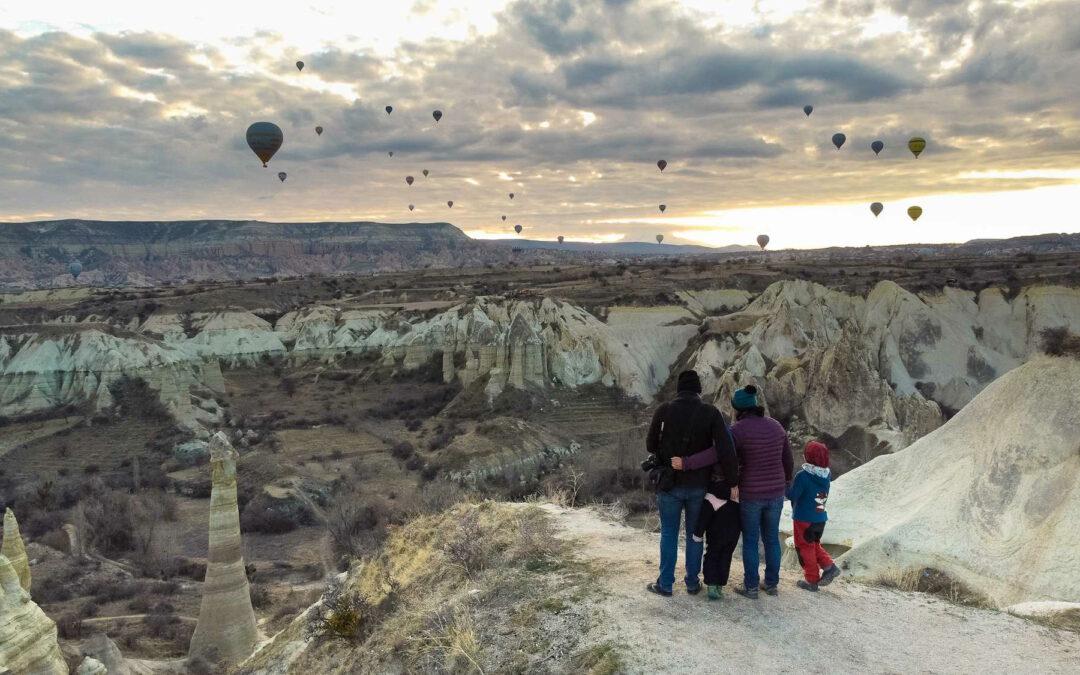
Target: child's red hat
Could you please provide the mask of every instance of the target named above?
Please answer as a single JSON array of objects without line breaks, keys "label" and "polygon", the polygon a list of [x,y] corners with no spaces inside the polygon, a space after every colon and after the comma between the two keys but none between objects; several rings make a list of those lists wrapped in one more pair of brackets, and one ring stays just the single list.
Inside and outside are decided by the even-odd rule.
[{"label": "child's red hat", "polygon": [[829,451],[826,445],[818,441],[809,441],[804,448],[804,457],[807,462],[815,466],[826,468],[829,466]]}]

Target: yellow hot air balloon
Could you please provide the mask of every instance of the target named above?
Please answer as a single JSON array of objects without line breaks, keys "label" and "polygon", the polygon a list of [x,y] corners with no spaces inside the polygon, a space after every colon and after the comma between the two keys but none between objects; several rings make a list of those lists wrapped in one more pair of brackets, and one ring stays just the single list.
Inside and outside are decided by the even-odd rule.
[{"label": "yellow hot air balloon", "polygon": [[923,152],[926,146],[926,140],[921,137],[912,137],[908,142],[908,148],[917,159],[922,152]]},{"label": "yellow hot air balloon", "polygon": [[907,209],[907,212],[912,221],[917,221],[923,212],[922,208],[918,206],[912,206]]}]

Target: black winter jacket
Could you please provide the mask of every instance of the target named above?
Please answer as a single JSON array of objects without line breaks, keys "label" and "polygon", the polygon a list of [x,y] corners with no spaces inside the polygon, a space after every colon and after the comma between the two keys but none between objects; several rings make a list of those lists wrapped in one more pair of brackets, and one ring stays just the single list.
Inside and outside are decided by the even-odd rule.
[{"label": "black winter jacket", "polygon": [[[719,472],[729,488],[738,485],[739,464],[726,419],[716,407],[701,400],[700,395],[683,390],[671,401],[660,405],[655,412],[646,440],[647,451],[657,457],[657,461],[668,467],[673,456],[685,457],[712,447],[716,447]],[[680,487],[707,488],[714,468],[710,466],[691,471],[675,471],[675,486]],[[716,494],[718,498],[727,499],[730,494]]]}]

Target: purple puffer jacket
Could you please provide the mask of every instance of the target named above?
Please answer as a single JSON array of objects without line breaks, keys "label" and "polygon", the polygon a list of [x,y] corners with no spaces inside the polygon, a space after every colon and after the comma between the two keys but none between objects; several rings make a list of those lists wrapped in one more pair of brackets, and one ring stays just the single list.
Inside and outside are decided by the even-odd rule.
[{"label": "purple puffer jacket", "polygon": [[793,459],[787,434],[781,423],[770,417],[762,417],[752,413],[742,416],[731,428],[740,464],[740,500],[763,500],[783,498],[787,484],[793,477]]}]

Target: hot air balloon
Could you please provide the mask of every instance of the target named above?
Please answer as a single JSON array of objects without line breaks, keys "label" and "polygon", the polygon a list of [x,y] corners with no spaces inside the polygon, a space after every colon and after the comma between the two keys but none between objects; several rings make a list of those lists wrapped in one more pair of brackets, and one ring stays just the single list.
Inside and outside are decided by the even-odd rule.
[{"label": "hot air balloon", "polygon": [[316,133],[321,136],[323,132],[323,127],[321,126],[316,126],[315,129]]},{"label": "hot air balloon", "polygon": [[408,207],[410,211],[413,211],[415,207],[413,204],[409,204]]},{"label": "hot air balloon", "polygon": [[668,164],[666,160],[661,159],[656,163],[660,171],[663,172],[667,166]]},{"label": "hot air balloon", "polygon": [[249,146],[266,167],[268,162],[281,146],[283,142],[283,135],[281,129],[275,124],[268,122],[256,122],[247,128],[246,139]]},{"label": "hot air balloon", "polygon": [[880,140],[876,140],[871,143],[871,148],[877,156],[884,148],[884,143]]},{"label": "hot air balloon", "polygon": [[504,223],[507,219],[507,217],[506,215],[502,215],[501,218]]},{"label": "hot air balloon", "polygon": [[410,175],[411,176],[406,176],[405,181],[410,187],[414,182],[414,177]]},{"label": "hot air balloon", "polygon": [[842,146],[846,140],[845,134],[841,133],[837,133],[832,136],[832,142],[838,151]]},{"label": "hot air balloon", "polygon": [[561,245],[564,241],[564,236],[560,235],[557,238],[558,241]]},{"label": "hot air balloon", "polygon": [[388,156],[392,158],[394,155],[394,151],[388,151]]},{"label": "hot air balloon", "polygon": [[765,234],[757,235],[756,241],[760,248],[764,251],[768,244],[770,240],[769,236]]},{"label": "hot air balloon", "polygon": [[287,177],[287,173],[283,171],[277,174],[278,177],[281,182],[285,181]]},{"label": "hot air balloon", "polygon": [[514,227],[515,233],[519,234],[521,233],[523,229],[521,225],[517,223]]},{"label": "hot air balloon", "polygon": [[656,240],[658,244],[662,243],[664,239],[664,235],[662,234],[657,234],[656,236]]},{"label": "hot air balloon", "polygon": [[422,172],[425,178],[429,176],[429,170],[427,169],[423,169]]},{"label": "hot air balloon", "polygon": [[385,111],[387,115],[390,115],[393,111],[393,106],[389,105],[385,106]]},{"label": "hot air balloon", "polygon": [[875,202],[870,205],[870,209],[875,217],[879,216],[883,209],[883,204],[879,202]]},{"label": "hot air balloon", "polygon": [[923,152],[926,146],[926,140],[921,137],[912,137],[908,142],[908,148],[917,159],[922,152]]},{"label": "hot air balloon", "polygon": [[923,212],[922,208],[918,206],[912,206],[907,209],[907,212],[912,221],[917,221]]},{"label": "hot air balloon", "polygon": [[82,266],[81,261],[75,260],[68,264],[68,270],[71,275],[77,280],[82,270]]},{"label": "hot air balloon", "polygon": [[295,64],[298,70],[298,71],[302,71],[305,65],[303,61],[298,60]]},{"label": "hot air balloon", "polygon": [[814,109],[812,105],[806,105],[803,107],[803,111],[807,117],[809,117],[813,111]]},{"label": "hot air balloon", "polygon": [[437,109],[432,112],[432,116],[437,124],[441,119],[443,115],[442,111]]},{"label": "hot air balloon", "polygon": [[452,208],[454,203],[452,200],[451,201],[447,201],[447,206],[450,208]]},{"label": "hot air balloon", "polygon": [[666,204],[660,204],[659,207],[660,212],[663,213],[665,212],[667,207]]},{"label": "hot air balloon", "polygon": [[513,200],[515,195],[515,194],[511,192],[511,193],[508,194],[509,198],[509,199]]}]

